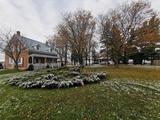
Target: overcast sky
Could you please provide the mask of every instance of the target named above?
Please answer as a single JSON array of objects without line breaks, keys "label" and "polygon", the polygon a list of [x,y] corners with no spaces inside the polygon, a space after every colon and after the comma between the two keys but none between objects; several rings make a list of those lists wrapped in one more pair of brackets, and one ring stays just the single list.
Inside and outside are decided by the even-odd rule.
[{"label": "overcast sky", "polygon": [[[92,11],[92,12],[95,16],[101,13],[105,13],[110,9],[115,7],[119,4],[126,0],[0,0],[0,30],[2,31],[6,31],[10,29],[14,32],[18,30],[22,32],[20,33],[25,36],[39,41],[44,42],[46,41],[46,37],[54,33],[56,25],[61,21],[62,12],[63,13],[71,11],[75,11],[78,9],[83,9]],[[160,11],[160,0],[151,0],[153,9]],[[0,62],[2,59],[2,55],[0,55]]]}]

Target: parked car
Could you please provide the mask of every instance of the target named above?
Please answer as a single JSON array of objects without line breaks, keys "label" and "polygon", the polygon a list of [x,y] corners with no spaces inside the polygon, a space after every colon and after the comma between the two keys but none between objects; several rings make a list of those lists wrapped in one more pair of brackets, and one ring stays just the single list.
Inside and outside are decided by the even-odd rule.
[{"label": "parked car", "polygon": [[0,63],[0,69],[3,69],[3,65],[4,64]]},{"label": "parked car", "polygon": [[102,65],[107,65],[107,62],[104,61],[104,62],[99,63]]},{"label": "parked car", "polygon": [[108,61],[109,65],[114,65],[114,61],[110,61],[112,60]]},{"label": "parked car", "polygon": [[143,59],[142,64],[151,64],[151,60],[144,60]]},{"label": "parked car", "polygon": [[129,59],[128,62],[128,64],[133,64],[133,62],[134,64],[133,59]]}]

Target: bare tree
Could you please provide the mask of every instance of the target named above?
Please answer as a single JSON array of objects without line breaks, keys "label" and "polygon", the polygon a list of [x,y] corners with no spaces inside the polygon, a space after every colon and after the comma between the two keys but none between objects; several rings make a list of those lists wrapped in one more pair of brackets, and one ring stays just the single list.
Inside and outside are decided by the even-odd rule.
[{"label": "bare tree", "polygon": [[92,24],[90,29],[92,30],[89,32],[92,32],[88,34],[88,39],[84,40],[86,41],[86,47],[84,52],[84,56],[86,60],[84,61],[86,61],[86,65],[88,65],[88,61],[90,66],[91,63],[92,51],[96,49],[97,45],[96,47],[96,41],[93,39],[95,30],[95,21],[92,23],[90,24]]},{"label": "bare tree", "polygon": [[90,52],[91,40],[92,40],[95,28],[95,20],[89,11],[80,10],[73,14],[71,13],[65,15],[64,18],[64,23],[70,37],[69,42],[70,49],[72,53],[73,59],[74,61],[78,61],[80,65],[82,65],[84,64],[83,60],[84,56],[84,54]]},{"label": "bare tree", "polygon": [[[67,61],[67,54],[69,50],[71,53],[71,59],[74,63],[79,62],[80,66],[84,64],[83,59],[86,58],[86,62],[87,61],[89,57],[89,64],[90,62],[90,57],[89,55],[91,52],[93,40],[93,35],[95,31],[95,20],[89,11],[80,10],[75,13],[66,13],[63,17],[63,22],[57,26],[57,32],[54,36],[52,40],[53,43],[53,40],[55,45],[56,43],[56,47],[60,50],[60,56],[65,58],[65,61]],[[65,63],[66,65],[66,62]]]},{"label": "bare tree", "polygon": [[[57,27],[57,32],[46,41],[49,43],[54,49],[55,47],[56,52],[58,53],[60,58],[61,66],[66,65],[67,65],[67,61],[68,47],[69,36],[65,27],[63,24],[59,24]],[[64,64],[63,62],[64,59]]]},{"label": "bare tree", "polygon": [[129,51],[128,49],[133,45],[133,41],[135,40],[134,35],[135,31],[141,26],[142,26],[144,21],[155,15],[154,11],[151,9],[151,5],[150,2],[143,0],[138,0],[140,1],[136,1],[126,2],[119,6],[115,9],[113,9],[106,15],[102,15],[100,18],[100,30],[99,30],[101,34],[101,43],[102,43],[104,48],[106,49],[107,55],[109,55],[108,51],[110,50],[110,46],[112,46],[113,38],[113,25],[116,29],[114,30],[119,34],[120,40],[119,42],[117,40],[117,43],[121,43],[120,44],[122,52],[121,56],[123,57],[123,62],[127,64]]},{"label": "bare tree", "polygon": [[116,7],[118,8],[114,10],[110,13],[112,17],[113,16],[115,16],[111,19],[116,19],[115,23],[116,23],[119,28],[121,32],[122,37],[124,41],[123,49],[124,63],[127,63],[128,47],[128,46],[132,44],[133,38],[132,40],[132,35],[137,28],[142,25],[145,20],[150,18],[150,17],[154,15],[154,13],[152,9],[151,10],[151,5],[149,1],[143,0],[137,0],[139,1],[126,2],[121,5],[122,6]]},{"label": "bare tree", "polygon": [[99,27],[98,32],[100,35],[100,43],[102,44],[101,49],[103,50],[100,50],[106,53],[102,53],[106,55],[107,59],[107,64],[109,67],[109,62],[108,62],[110,58],[109,52],[110,48],[110,42],[112,38],[112,31],[113,21],[111,21],[111,17],[110,19],[108,15],[103,15],[99,16]]},{"label": "bare tree", "polygon": [[[96,50],[97,50],[98,44],[96,41],[93,41],[91,45],[91,55],[93,63],[97,63],[98,54]],[[90,64],[90,58],[89,60],[89,66]]]},{"label": "bare tree", "polygon": [[7,56],[11,58],[11,61],[12,59],[14,63],[14,67],[17,71],[19,67],[18,68],[18,64],[20,57],[21,53],[25,51],[23,50],[27,50],[26,49],[21,39],[22,39],[22,38],[19,31],[18,30],[16,35],[15,33],[12,37],[11,32],[11,31],[4,33],[2,33],[0,35],[0,51],[5,53]]},{"label": "bare tree", "polygon": [[[109,64],[109,58],[111,58],[114,62],[116,67],[118,67],[119,61],[120,57],[121,59],[122,54],[123,38],[122,40],[121,32],[118,27],[117,25],[116,27],[115,20],[117,19],[112,20],[112,18],[110,18],[107,16],[101,16],[100,19],[100,29],[99,29],[101,34],[101,38],[100,41],[102,44],[103,49],[106,51],[108,66]],[[114,17],[113,15],[112,17]]]}]

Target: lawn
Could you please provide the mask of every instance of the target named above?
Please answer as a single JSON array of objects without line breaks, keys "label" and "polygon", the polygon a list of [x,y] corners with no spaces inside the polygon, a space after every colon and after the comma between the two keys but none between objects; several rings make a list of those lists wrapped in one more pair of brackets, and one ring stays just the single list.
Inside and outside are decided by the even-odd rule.
[{"label": "lawn", "polygon": [[0,75],[5,74],[13,73],[22,72],[21,70],[9,69],[0,69]]},{"label": "lawn", "polygon": [[150,81],[156,80],[160,80],[160,68],[158,69],[138,67],[137,69],[137,67],[127,66],[121,66],[120,68],[108,67],[102,67],[92,68],[88,67],[83,70],[85,72],[93,72],[104,71],[108,73],[109,73],[109,78],[112,79],[122,79],[120,78],[124,79],[127,78],[125,79],[138,80],[150,80],[148,81],[152,80]]},{"label": "lawn", "polygon": [[160,120],[160,69],[155,70],[155,69],[138,68],[128,67],[121,67],[118,69],[110,67],[109,68],[103,67],[98,68],[85,68],[81,71],[85,72],[93,72],[100,71],[107,72],[109,76],[108,80],[103,81],[99,84],[86,85],[82,87],[78,87],[66,89],[54,89],[50,90],[46,89],[22,89],[14,87],[4,84],[4,81],[8,78],[14,76],[20,76],[26,72],[13,73],[0,75],[0,120],[117,120],[121,119],[138,120]]}]

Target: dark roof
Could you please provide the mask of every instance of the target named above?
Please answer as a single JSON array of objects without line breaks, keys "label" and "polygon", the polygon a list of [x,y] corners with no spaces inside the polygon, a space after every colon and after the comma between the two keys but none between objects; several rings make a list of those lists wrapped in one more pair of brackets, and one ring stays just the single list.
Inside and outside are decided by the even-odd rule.
[{"label": "dark roof", "polygon": [[25,48],[26,46],[29,50],[29,54],[39,54],[50,55],[57,56],[57,55],[56,51],[52,49],[49,45],[46,44],[32,39],[22,36],[21,40],[22,40],[25,45]]},{"label": "dark roof", "polygon": [[52,52],[47,52],[39,51],[35,50],[37,51],[33,50],[29,50],[29,54],[32,55],[30,54],[34,54],[45,55],[56,56],[58,55]]}]

